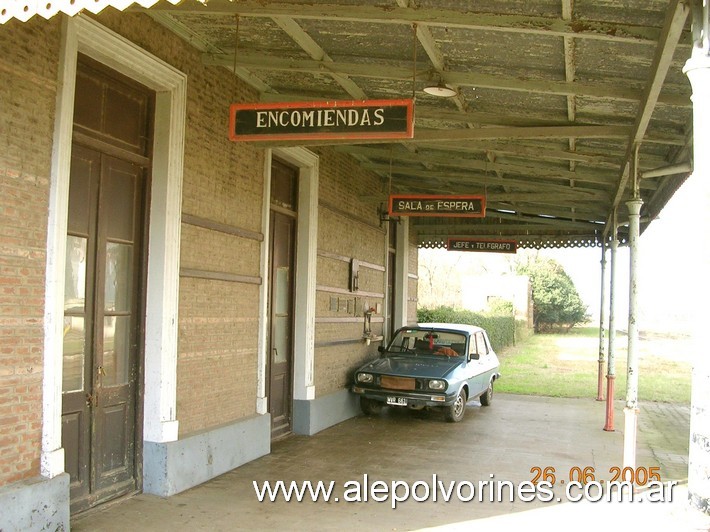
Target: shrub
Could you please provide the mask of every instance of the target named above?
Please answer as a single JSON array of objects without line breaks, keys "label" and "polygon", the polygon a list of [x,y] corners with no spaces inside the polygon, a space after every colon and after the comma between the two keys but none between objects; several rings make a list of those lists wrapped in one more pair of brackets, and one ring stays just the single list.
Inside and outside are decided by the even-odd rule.
[{"label": "shrub", "polygon": [[434,308],[421,308],[417,310],[417,318],[419,323],[433,322],[438,323],[458,323],[479,326],[486,330],[494,350],[498,351],[515,343],[516,325],[512,312],[507,314],[499,315],[494,315],[490,313],[482,314],[466,310],[455,309],[446,305]]}]

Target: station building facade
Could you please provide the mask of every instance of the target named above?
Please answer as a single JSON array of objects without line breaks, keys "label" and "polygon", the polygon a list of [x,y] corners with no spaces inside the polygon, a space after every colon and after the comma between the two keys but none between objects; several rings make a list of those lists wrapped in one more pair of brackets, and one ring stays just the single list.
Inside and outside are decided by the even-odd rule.
[{"label": "station building facade", "polygon": [[228,140],[229,104],[258,101],[258,93],[226,70],[201,64],[200,52],[144,14],[119,13],[110,8],[98,15],[7,22],[0,34],[0,237],[0,504],[3,529],[68,525],[69,515],[137,490],[169,496],[270,452],[272,441],[288,433],[313,434],[358,413],[348,385],[352,369],[376,355],[377,346],[394,328],[416,320],[417,247],[406,220],[396,223],[379,220],[378,203],[386,199],[386,183],[334,148],[279,148]]}]

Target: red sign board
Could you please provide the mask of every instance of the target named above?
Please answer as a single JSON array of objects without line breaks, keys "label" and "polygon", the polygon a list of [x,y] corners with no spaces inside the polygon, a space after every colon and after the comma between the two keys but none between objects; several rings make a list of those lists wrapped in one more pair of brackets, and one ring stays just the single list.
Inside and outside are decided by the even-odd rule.
[{"label": "red sign board", "polygon": [[334,139],[404,139],[413,137],[413,100],[408,99],[400,100],[354,100],[311,102],[232,104],[230,108],[230,140],[240,141],[311,140]]},{"label": "red sign board", "polygon": [[456,238],[449,238],[447,244],[447,249],[450,251],[488,252],[501,253],[517,253],[517,241],[501,240],[464,239]]},{"label": "red sign board", "polygon": [[485,196],[481,195],[389,195],[389,214],[393,216],[411,216],[464,217],[473,217],[478,218],[485,217]]}]

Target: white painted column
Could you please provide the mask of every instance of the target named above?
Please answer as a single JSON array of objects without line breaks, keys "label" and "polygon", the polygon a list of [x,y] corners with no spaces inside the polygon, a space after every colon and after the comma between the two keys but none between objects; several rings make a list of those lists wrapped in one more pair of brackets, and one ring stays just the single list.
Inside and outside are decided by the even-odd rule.
[{"label": "white painted column", "polygon": [[396,299],[394,303],[394,329],[407,325],[408,291],[409,263],[409,217],[402,217],[398,223],[394,224],[396,228],[389,228],[397,231],[396,243],[395,268],[396,275],[394,291]]},{"label": "white painted column", "polygon": [[[692,378],[688,487],[690,505],[710,515],[710,357],[708,351],[710,336],[706,313],[698,311],[693,329],[693,338],[696,347]],[[694,34],[696,41],[690,58],[683,69],[692,85],[694,157],[694,177],[699,177],[705,182],[704,193],[708,195],[707,182],[710,178],[710,151],[705,147],[710,135],[710,39],[708,33],[709,19],[707,3],[704,7],[697,5],[694,22]],[[698,247],[703,250],[702,264],[698,271],[710,272],[710,243],[707,229],[710,225],[709,200],[707,196],[704,208],[688,214],[691,219],[688,226],[696,229],[694,234],[699,238]],[[704,302],[710,301],[710,283],[706,276],[697,280],[695,296],[697,301]]]},{"label": "white painted column", "polygon": [[625,427],[624,433],[623,466],[636,469],[636,436],[639,411],[638,404],[638,340],[639,336],[638,319],[638,266],[640,223],[640,212],[643,202],[639,197],[626,202],[629,213],[629,236],[630,258],[628,337],[627,376],[626,405],[624,409]]}]

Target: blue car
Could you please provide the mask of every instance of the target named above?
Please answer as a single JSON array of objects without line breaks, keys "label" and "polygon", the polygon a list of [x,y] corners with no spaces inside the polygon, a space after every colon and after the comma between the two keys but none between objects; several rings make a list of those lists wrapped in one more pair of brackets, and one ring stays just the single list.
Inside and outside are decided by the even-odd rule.
[{"label": "blue car", "polygon": [[467,400],[478,397],[483,406],[490,406],[493,395],[493,383],[500,377],[498,359],[490,344],[486,331],[479,327],[462,324],[436,323],[426,323],[400,328],[387,347],[380,346],[381,357],[360,367],[355,373],[352,391],[360,396],[360,407],[366,415],[378,415],[384,406],[391,406],[419,410],[429,407],[443,408],[447,422],[457,422],[463,419]]}]

